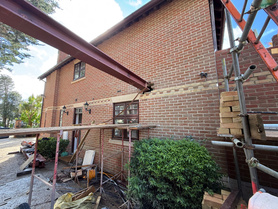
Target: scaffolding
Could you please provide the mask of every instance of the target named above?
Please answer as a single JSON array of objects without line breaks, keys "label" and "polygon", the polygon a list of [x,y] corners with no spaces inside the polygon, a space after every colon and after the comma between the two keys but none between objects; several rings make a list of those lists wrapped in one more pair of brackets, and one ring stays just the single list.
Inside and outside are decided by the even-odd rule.
[{"label": "scaffolding", "polygon": [[[108,159],[116,155],[114,154],[104,158],[104,129],[113,129],[118,128],[116,129],[126,130],[129,132],[128,151],[128,161],[130,164],[131,156],[131,146],[132,142],[131,133],[132,130],[138,130],[147,129],[148,133],[148,139],[149,137],[149,129],[156,127],[158,125],[152,125],[130,124],[109,124],[105,125],[101,125],[79,126],[52,127],[44,128],[38,128],[16,129],[6,129],[0,132],[0,136],[19,135],[32,134],[36,134],[36,140],[35,144],[34,157],[32,165],[32,169],[28,202],[31,207],[34,178],[36,178],[52,188],[51,195],[51,209],[52,209],[54,205],[56,189],[57,171],[59,151],[60,140],[63,134],[63,131],[75,131],[88,130],[84,136],[82,141],[84,143],[87,136],[90,130],[95,129],[99,129],[101,134],[100,135],[100,148],[101,158],[99,159],[101,171],[100,172],[101,177],[100,182],[100,193],[103,194],[103,184],[107,182],[103,180],[104,159]],[[54,169],[53,179],[53,183],[51,184],[46,181],[35,174],[35,169],[37,150],[39,135],[42,133],[51,133],[57,134],[57,138]],[[124,139],[122,134],[121,152],[115,154],[120,154],[122,158],[121,161],[121,171],[112,177],[114,178],[120,175],[122,179],[124,176]],[[78,153],[80,150],[80,146],[75,153],[74,157],[78,157]],[[130,178],[130,171],[128,168],[128,178]]]},{"label": "scaffolding", "polygon": [[[253,148],[273,151],[277,151],[278,147],[274,146],[258,145],[252,144],[252,139],[250,131],[248,115],[246,107],[243,86],[243,81],[247,79],[256,68],[256,66],[252,66],[246,70],[243,76],[240,72],[239,61],[239,56],[245,44],[246,40],[251,44],[260,56],[276,80],[278,82],[278,65],[271,55],[259,41],[271,18],[277,25],[278,9],[278,4],[277,2],[264,9],[268,15],[264,25],[257,39],[251,28],[252,25],[257,13],[261,8],[262,0],[253,0],[250,11],[248,11],[249,15],[246,23],[243,18],[248,0],[244,0],[244,4],[241,15],[237,10],[231,1],[221,0],[226,9],[225,13],[227,22],[230,45],[230,52],[232,56],[233,64],[228,74],[224,62],[223,63],[225,90],[229,92],[229,81],[234,71],[236,87],[234,91],[237,91],[240,108],[240,116],[242,121],[244,136],[244,142],[239,141],[232,135],[221,135],[219,136],[232,137],[234,142],[228,142],[212,141],[213,145],[233,147],[233,152],[236,170],[238,185],[238,189],[241,190],[240,176],[235,147],[243,148],[249,168],[253,193],[258,192],[259,186],[257,172],[256,168],[274,177],[278,178],[278,172],[275,171],[259,163],[259,162],[254,156]],[[231,14],[238,25],[243,31],[241,38],[238,39],[239,45],[235,47],[232,24],[230,16]]]}]

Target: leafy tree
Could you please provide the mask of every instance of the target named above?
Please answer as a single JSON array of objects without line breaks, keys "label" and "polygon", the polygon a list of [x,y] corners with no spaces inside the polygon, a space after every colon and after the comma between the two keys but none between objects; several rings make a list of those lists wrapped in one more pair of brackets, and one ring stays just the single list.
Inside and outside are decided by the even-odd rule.
[{"label": "leafy tree", "polygon": [[[8,66],[13,66],[14,62],[18,64],[22,63],[24,59],[31,56],[27,53],[29,51],[28,46],[33,45],[39,45],[39,41],[34,38],[14,29],[11,27],[0,22],[0,70],[4,68],[11,70]],[[26,0],[44,12],[48,14],[54,13],[55,9],[59,7],[57,0]]]},{"label": "leafy tree", "polygon": [[29,97],[28,100],[21,103],[20,106],[21,120],[29,126],[27,127],[36,127],[39,125],[41,114],[41,109],[42,97],[40,96],[34,97],[34,95],[33,95]]},{"label": "leafy tree", "polygon": [[18,92],[14,91],[13,92],[14,84],[14,83],[11,77],[7,75],[0,75],[0,113],[2,117],[3,121],[3,126],[8,127],[11,121],[18,117],[18,108],[21,101],[21,96]]}]

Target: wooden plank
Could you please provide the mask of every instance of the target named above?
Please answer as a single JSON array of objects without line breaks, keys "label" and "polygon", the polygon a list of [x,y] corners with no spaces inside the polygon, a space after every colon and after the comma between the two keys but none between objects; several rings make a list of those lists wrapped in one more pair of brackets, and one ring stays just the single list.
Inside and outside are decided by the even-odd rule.
[{"label": "wooden plank", "polygon": [[234,209],[237,205],[240,198],[240,192],[238,190],[231,192],[231,193],[220,208],[221,209]]},{"label": "wooden plank", "polygon": [[76,176],[77,176],[77,177],[82,175],[82,170],[77,170],[77,173],[73,172],[70,172],[71,179],[72,178]]},{"label": "wooden plank", "polygon": [[220,118],[220,122],[221,124],[228,123],[233,123],[233,118]]},{"label": "wooden plank", "polygon": [[224,102],[219,105],[225,107],[227,106],[231,106],[229,107],[234,106],[239,106],[239,101],[227,101],[229,102]]},{"label": "wooden plank", "polygon": [[228,118],[232,117],[231,118],[235,117],[239,117],[237,116],[241,113],[239,112],[232,112],[228,113],[220,113],[220,117],[222,118],[223,117],[230,117]]},{"label": "wooden plank", "polygon": [[220,124],[220,128],[226,128],[235,129],[239,129],[243,128],[243,127],[242,123],[226,123],[224,124]]},{"label": "wooden plank", "polygon": [[232,134],[234,136],[242,136],[243,134],[243,129],[230,129],[230,134]]},{"label": "wooden plank", "polygon": [[96,201],[96,204],[94,208],[94,209],[98,209],[99,204],[101,199],[101,195],[100,197],[99,195]]},{"label": "wooden plank", "polygon": [[229,107],[224,107],[220,106],[220,113],[231,112],[232,112],[232,109]]},{"label": "wooden plank", "polygon": [[82,191],[75,194],[72,199],[74,201],[82,198],[87,196],[91,193],[94,193],[96,191],[94,186],[92,186],[90,187],[84,191],[83,189]]},{"label": "wooden plank", "polygon": [[250,128],[251,136],[253,139],[266,140],[266,136],[262,118],[260,114],[251,114],[248,116],[249,120],[249,124]]},{"label": "wooden plank", "polygon": [[70,162],[72,162],[75,158],[77,152],[81,150],[80,149],[83,145],[85,142],[85,140],[88,135],[90,131],[90,130],[91,129],[87,130],[85,134],[79,144],[76,150],[69,161]]},{"label": "wooden plank", "polygon": [[104,125],[90,125],[74,126],[54,127],[34,128],[30,128],[10,129],[1,129],[0,132],[0,136],[15,135],[37,134],[44,133],[58,133],[62,130],[63,131],[72,131],[79,130],[98,129],[104,129],[123,128],[127,129],[130,127],[134,128],[143,129],[153,128],[157,126],[157,125],[152,124],[152,125],[129,124],[106,124]]},{"label": "wooden plank", "polygon": [[31,162],[34,158],[34,154],[30,156],[20,167],[20,169],[21,171],[25,169]]}]

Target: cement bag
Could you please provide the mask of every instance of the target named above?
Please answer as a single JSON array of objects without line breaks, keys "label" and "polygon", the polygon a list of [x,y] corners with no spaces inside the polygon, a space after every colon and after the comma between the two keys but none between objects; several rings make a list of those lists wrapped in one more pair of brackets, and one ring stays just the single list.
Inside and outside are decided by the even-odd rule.
[{"label": "cement bag", "polygon": [[55,201],[54,209],[91,209],[93,204],[95,203],[95,198],[93,197],[93,193],[91,193],[87,196],[83,198],[73,201],[72,202],[73,193],[67,193],[58,198],[56,202]]},{"label": "cement bag", "polygon": [[271,195],[267,193],[263,193],[260,191],[258,192],[257,192],[249,199],[248,208],[249,209],[277,209],[278,207],[278,198],[275,196]]}]

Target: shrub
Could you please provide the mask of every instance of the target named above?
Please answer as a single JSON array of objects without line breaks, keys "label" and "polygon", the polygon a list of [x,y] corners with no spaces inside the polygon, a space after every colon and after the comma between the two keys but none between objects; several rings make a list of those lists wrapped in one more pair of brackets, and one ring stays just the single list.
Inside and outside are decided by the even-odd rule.
[{"label": "shrub", "polygon": [[202,208],[201,204],[204,191],[210,192],[215,189],[219,189],[221,185],[220,182],[221,174],[219,173],[220,167],[213,161],[206,148],[202,146],[197,142],[191,139],[175,140],[163,140],[155,138],[157,139],[145,140],[135,142],[133,156],[130,166],[132,176],[129,180],[129,197],[139,202],[141,208],[149,209],[154,208],[160,209],[167,208],[197,209]]},{"label": "shrub", "polygon": [[[38,152],[43,156],[51,159],[55,158],[56,149],[57,139],[54,137],[51,137],[47,138],[43,138],[38,140]],[[64,152],[66,149],[69,143],[69,140],[60,139],[59,152],[60,153]]]}]

